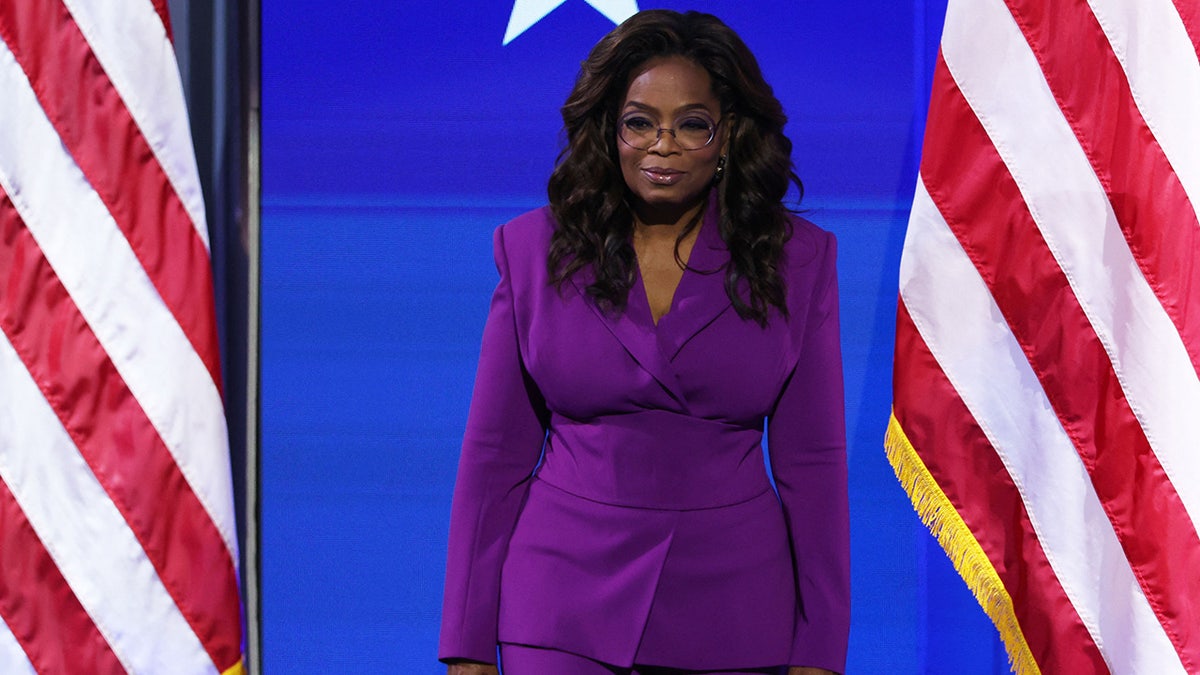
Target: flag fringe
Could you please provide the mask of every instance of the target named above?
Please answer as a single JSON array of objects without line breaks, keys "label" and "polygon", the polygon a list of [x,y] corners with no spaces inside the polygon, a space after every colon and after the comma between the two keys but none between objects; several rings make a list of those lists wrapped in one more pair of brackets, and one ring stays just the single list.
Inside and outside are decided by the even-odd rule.
[{"label": "flag fringe", "polygon": [[222,672],[222,675],[245,675],[244,659],[240,659],[234,665]]},{"label": "flag fringe", "polygon": [[1012,600],[991,562],[957,510],[942,490],[919,456],[893,413],[890,418],[884,444],[887,457],[921,520],[938,541],[981,606],[996,627],[1005,646],[1011,669],[1018,675],[1040,675],[1040,671],[1016,618]]}]

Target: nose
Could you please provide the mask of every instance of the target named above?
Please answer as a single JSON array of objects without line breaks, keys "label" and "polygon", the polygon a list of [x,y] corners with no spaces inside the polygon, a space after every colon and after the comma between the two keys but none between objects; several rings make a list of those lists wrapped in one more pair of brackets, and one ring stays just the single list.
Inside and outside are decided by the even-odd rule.
[{"label": "nose", "polygon": [[646,149],[647,152],[663,155],[681,153],[682,149],[679,145],[675,135],[675,131],[671,128],[658,128],[655,142]]}]

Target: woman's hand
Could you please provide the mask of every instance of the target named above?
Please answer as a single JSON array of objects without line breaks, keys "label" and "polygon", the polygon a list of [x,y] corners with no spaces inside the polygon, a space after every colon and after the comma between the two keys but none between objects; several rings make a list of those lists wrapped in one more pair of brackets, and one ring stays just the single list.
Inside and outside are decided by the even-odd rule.
[{"label": "woman's hand", "polygon": [[492,664],[469,662],[459,662],[449,664],[447,672],[447,675],[498,675],[498,670],[496,665]]},{"label": "woman's hand", "polygon": [[833,671],[814,667],[790,667],[787,675],[839,675]]}]

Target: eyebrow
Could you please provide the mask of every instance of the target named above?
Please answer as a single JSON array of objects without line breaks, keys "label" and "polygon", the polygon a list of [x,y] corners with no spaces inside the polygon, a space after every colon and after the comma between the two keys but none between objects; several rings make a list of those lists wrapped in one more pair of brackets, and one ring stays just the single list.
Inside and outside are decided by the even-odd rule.
[{"label": "eyebrow", "polygon": [[[711,111],[703,103],[691,103],[683,106],[676,110],[675,114],[696,110],[700,110],[712,116]],[[623,110],[632,107],[642,111],[658,113],[659,111],[653,107],[635,100],[632,100],[625,103]]]}]

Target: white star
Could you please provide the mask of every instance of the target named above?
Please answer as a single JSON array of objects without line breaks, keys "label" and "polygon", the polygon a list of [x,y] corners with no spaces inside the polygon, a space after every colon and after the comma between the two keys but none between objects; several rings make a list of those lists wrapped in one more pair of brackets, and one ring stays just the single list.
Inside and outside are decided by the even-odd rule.
[{"label": "white star", "polygon": [[[524,32],[566,1],[567,0],[514,0],[514,4],[502,45],[506,45]],[[617,25],[638,11],[637,0],[586,0],[586,2]]]}]

